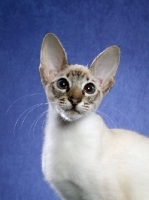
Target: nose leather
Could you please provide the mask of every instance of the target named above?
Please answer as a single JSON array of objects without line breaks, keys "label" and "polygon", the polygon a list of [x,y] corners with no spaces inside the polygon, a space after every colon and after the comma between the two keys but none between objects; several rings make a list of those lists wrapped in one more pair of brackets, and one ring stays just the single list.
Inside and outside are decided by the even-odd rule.
[{"label": "nose leather", "polygon": [[73,105],[77,105],[80,101],[81,103],[82,97],[82,92],[77,86],[73,86],[75,87],[72,87],[70,91],[68,93],[68,99]]}]

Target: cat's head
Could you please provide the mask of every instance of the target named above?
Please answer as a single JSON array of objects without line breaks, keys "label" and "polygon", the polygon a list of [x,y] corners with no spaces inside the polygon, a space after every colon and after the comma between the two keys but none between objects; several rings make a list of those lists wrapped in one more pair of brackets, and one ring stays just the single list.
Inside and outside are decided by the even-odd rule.
[{"label": "cat's head", "polygon": [[66,120],[71,121],[78,119],[95,111],[97,108],[103,97],[110,89],[114,83],[114,78],[119,63],[120,55],[120,50],[118,46],[111,46],[98,55],[93,61],[89,68],[77,64],[73,65],[69,65],[67,59],[65,51],[57,37],[53,34],[49,33],[45,37],[42,44],[40,62],[40,71],[41,81],[44,87],[50,106],[52,106],[59,115]]}]

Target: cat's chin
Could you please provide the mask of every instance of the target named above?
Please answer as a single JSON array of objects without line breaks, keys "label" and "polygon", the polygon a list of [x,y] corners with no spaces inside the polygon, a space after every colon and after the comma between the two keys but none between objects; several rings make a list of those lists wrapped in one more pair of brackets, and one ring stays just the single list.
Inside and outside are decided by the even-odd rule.
[{"label": "cat's chin", "polygon": [[69,110],[61,112],[60,111],[60,116],[66,121],[75,121],[83,117],[84,116],[86,115],[84,114],[82,114],[77,111],[72,109],[73,110]]}]

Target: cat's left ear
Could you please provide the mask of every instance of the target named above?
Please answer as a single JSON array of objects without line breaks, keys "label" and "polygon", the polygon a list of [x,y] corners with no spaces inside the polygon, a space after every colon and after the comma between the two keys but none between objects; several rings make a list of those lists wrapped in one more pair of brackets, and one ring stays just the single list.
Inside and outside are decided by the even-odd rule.
[{"label": "cat's left ear", "polygon": [[114,45],[109,47],[102,52],[95,58],[90,67],[90,69],[94,76],[100,81],[100,85],[102,89],[104,95],[107,93],[114,84],[114,77],[116,73],[120,59],[120,49],[119,47]]}]

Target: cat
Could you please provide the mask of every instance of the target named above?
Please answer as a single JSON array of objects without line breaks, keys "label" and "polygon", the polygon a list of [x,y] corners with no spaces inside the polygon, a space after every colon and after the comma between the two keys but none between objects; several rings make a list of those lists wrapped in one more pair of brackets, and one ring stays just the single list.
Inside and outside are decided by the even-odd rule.
[{"label": "cat", "polygon": [[63,200],[149,200],[149,139],[137,133],[120,129],[109,129],[104,123],[101,117],[95,113],[95,112],[103,98],[114,84],[114,78],[119,64],[120,56],[120,50],[118,46],[111,46],[106,49],[95,58],[89,68],[77,64],[71,65],[68,63],[66,54],[64,49],[58,38],[53,33],[48,33],[43,40],[41,49],[40,64],[39,70],[41,79],[46,95],[49,106],[48,110],[42,154],[42,169],[45,179]]}]

